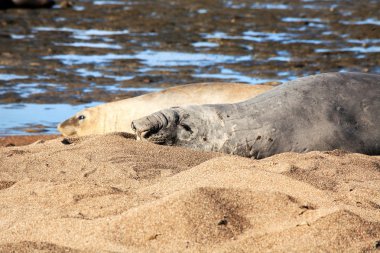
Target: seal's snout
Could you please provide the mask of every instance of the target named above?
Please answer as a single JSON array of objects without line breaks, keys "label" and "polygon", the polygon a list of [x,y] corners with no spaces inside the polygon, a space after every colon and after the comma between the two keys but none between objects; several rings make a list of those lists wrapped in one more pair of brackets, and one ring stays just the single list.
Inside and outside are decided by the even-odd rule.
[{"label": "seal's snout", "polygon": [[73,136],[77,134],[77,129],[79,126],[79,125],[75,119],[76,118],[71,118],[62,122],[57,125],[57,129],[64,137]]},{"label": "seal's snout", "polygon": [[67,136],[66,135],[64,127],[64,124],[63,123],[65,122],[62,122],[57,125],[57,129],[63,136]]},{"label": "seal's snout", "polygon": [[131,129],[135,132],[136,132],[136,128],[133,121],[132,121],[131,125]]},{"label": "seal's snout", "polygon": [[64,123],[60,123],[57,125],[57,129],[61,134],[61,135],[65,137],[69,136],[71,135],[67,133],[67,131],[62,124]]}]

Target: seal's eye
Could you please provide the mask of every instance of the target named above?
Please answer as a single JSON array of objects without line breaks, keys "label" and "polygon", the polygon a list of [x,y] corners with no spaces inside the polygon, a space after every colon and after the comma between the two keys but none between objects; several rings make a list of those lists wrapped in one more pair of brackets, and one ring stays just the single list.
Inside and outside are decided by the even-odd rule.
[{"label": "seal's eye", "polygon": [[84,120],[85,118],[85,116],[84,115],[80,115],[79,117],[78,115],[78,120]]}]

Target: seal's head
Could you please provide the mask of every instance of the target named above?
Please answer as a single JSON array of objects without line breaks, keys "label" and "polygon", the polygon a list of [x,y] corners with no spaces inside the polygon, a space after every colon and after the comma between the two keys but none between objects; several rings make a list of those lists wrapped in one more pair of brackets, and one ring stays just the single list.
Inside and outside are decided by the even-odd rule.
[{"label": "seal's head", "polygon": [[135,131],[138,140],[144,140],[158,144],[165,145],[179,145],[191,147],[196,147],[198,143],[202,143],[207,139],[208,127],[204,120],[196,113],[197,110],[191,110],[192,106],[188,106],[185,110],[179,107],[173,107],[169,109],[162,110],[145,117],[132,121],[131,129]]},{"label": "seal's head", "polygon": [[71,137],[87,135],[96,133],[96,131],[98,124],[96,113],[97,112],[96,108],[88,108],[79,112],[72,117],[59,124],[58,124],[57,128],[61,134],[65,137]]}]

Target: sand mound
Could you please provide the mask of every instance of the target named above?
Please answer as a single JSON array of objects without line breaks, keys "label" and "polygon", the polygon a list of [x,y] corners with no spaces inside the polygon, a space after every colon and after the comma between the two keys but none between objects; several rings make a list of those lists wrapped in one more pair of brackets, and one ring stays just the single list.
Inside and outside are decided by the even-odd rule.
[{"label": "sand mound", "polygon": [[57,139],[20,147],[0,147],[0,252],[98,252],[102,251],[125,252],[227,252],[330,251],[375,251],[380,245],[380,157],[369,156],[338,151],[330,152],[312,152],[305,154],[285,153],[261,160],[253,160],[220,154],[194,151],[180,148],[160,146],[143,142],[137,142],[122,133],[67,140]]},{"label": "sand mound", "polygon": [[248,249],[252,249],[252,252],[311,252],[355,252],[375,250],[380,233],[380,223],[374,222],[369,222],[350,212],[341,210],[322,217],[314,222],[296,226],[290,229],[286,229],[280,232],[268,234],[257,238],[250,237],[237,243],[237,241],[225,247],[222,251],[229,252],[239,251],[242,247]]},{"label": "sand mound", "polygon": [[251,229],[256,233],[264,233],[269,231],[280,224],[286,224],[291,217],[302,211],[303,206],[290,196],[279,193],[253,192],[226,188],[218,188],[202,187],[186,192],[172,195],[128,212],[115,221],[115,225],[112,229],[119,241],[126,245],[157,247],[168,247],[174,241],[188,247],[193,246],[199,247],[224,242],[230,240],[235,240],[247,230]]},{"label": "sand mound", "polygon": [[[108,182],[125,184],[126,181],[131,184],[143,181],[152,181],[163,176],[167,176],[192,167],[221,154],[191,151],[187,150],[185,154],[182,149],[172,149],[169,147],[160,147],[149,145],[149,143],[138,143],[131,139],[129,135],[110,134],[105,138],[100,136],[96,137],[64,139],[58,139],[30,145],[28,146],[4,148],[1,157],[2,169],[0,173],[1,180],[8,178],[19,180],[26,177],[33,180],[63,182],[79,181],[83,180],[104,183]],[[38,172],[34,170],[29,168],[38,168]]]}]

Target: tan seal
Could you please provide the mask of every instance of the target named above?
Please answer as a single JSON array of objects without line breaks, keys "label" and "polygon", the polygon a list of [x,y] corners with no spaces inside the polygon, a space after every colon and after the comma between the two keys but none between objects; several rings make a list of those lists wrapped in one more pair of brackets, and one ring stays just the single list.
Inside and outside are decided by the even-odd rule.
[{"label": "tan seal", "polygon": [[108,103],[85,109],[58,125],[58,130],[65,136],[81,136],[93,134],[103,134],[113,132],[126,132],[133,133],[131,126],[132,120],[143,117],[160,110],[174,106],[208,104],[234,103],[246,100],[273,88],[273,85],[268,84],[258,85],[251,85],[239,83],[224,83],[218,82],[216,83],[201,83],[178,86],[166,89],[162,91],[147,94],[136,97]]}]

